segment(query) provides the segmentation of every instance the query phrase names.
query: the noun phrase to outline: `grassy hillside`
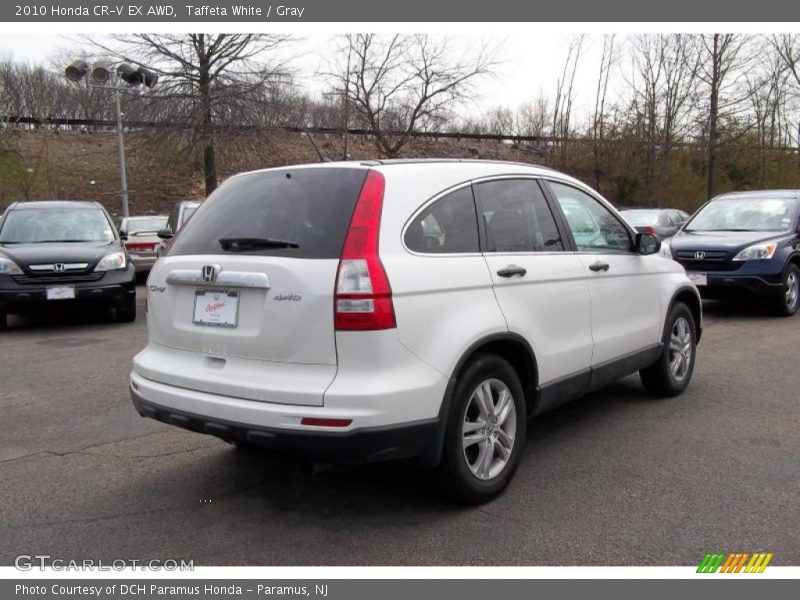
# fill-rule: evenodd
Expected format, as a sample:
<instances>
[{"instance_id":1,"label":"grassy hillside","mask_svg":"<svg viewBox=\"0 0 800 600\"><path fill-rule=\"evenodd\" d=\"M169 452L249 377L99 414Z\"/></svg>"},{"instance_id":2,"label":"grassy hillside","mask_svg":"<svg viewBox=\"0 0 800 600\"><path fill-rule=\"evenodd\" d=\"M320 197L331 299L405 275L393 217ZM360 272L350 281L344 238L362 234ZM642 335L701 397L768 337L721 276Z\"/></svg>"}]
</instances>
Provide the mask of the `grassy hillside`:
<instances>
[{"instance_id":1,"label":"grassy hillside","mask_svg":"<svg viewBox=\"0 0 800 600\"><path fill-rule=\"evenodd\" d=\"M100 201L116 216L119 212L119 184L115 133L111 131L80 132L0 129L0 209L15 200L56 199L83 199ZM610 200L618 205L653 205L658 197L663 204L691 211L705 200L704 156L701 148L677 148L670 156L667 183L664 189L656 188L643 163L643 151L634 144L610 144L601 151L597 170L589 142L575 141L557 150L553 166L577 177L598 188ZM125 134L131 214L166 213L176 200L203 196L203 180L199 159L182 140L155 131L132 131ZM217 147L219 180L243 170L319 161L317 153L304 135L278 130L221 135ZM780 150L762 154L757 147L746 144L721 148L719 176L720 191L774 187L800 187L800 156L795 152ZM403 151L403 158L447 157L495 159L546 164L549 154L495 142L420 139L412 142ZM348 142L348 157L355 159L370 159L378 157L370 140L350 138ZM319 136L314 137L325 155L333 159L342 159L343 148L340 136Z\"/></svg>"},{"instance_id":2,"label":"grassy hillside","mask_svg":"<svg viewBox=\"0 0 800 600\"><path fill-rule=\"evenodd\" d=\"M113 215L119 212L119 185L116 134L104 131L94 133L7 130L4 134L6 151L0 157L0 208L18 200L57 199L80 199L101 201ZM167 211L177 199L203 196L203 180L199 160L177 140L147 132L131 132L125 134L127 173L131 214L142 214ZM234 173L246 170L291 164L317 162L318 156L305 136L281 131L222 137L218 145L218 167L221 180ZM478 157L508 160L526 160L530 155L502 144L491 143L483 145L472 143L420 141L410 146L404 157ZM367 141L350 139L348 143L348 155L354 159L369 159L377 157L372 144ZM343 157L341 139L314 137L324 154L335 159Z\"/></svg>"}]
</instances>

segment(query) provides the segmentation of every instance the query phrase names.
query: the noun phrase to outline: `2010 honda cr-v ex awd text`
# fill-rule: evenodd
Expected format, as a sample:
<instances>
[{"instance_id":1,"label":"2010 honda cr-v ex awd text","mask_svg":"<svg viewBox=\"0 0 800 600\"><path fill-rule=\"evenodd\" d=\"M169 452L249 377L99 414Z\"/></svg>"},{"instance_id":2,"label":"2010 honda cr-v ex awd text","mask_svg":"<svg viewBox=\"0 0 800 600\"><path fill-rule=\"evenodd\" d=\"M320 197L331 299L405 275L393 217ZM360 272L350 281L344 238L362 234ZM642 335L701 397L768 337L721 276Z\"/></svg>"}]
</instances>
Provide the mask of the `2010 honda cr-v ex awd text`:
<instances>
[{"instance_id":1,"label":"2010 honda cr-v ex awd text","mask_svg":"<svg viewBox=\"0 0 800 600\"><path fill-rule=\"evenodd\" d=\"M232 176L204 203L154 267L147 282L149 343L135 358L130 381L133 401L141 415L241 444L300 451L312 460L353 463L406 458L437 468L444 488L463 501L481 502L499 493L510 480L522 457L528 418L638 370L646 390L663 397L682 393L692 377L701 325L701 301L680 264L658 255L659 242L653 235L635 233L606 201L580 182L551 169L499 162L439 160L330 163L264 170Z\"/></svg>"}]
</instances>

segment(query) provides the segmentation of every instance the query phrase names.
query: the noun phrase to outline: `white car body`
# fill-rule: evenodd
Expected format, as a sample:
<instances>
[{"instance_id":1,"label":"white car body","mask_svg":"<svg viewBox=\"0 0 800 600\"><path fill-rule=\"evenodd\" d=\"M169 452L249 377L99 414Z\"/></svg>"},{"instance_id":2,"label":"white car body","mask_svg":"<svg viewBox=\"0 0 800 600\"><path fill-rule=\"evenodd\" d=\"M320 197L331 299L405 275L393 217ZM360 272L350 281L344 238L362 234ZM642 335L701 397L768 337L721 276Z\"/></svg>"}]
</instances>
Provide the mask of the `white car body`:
<instances>
[{"instance_id":1,"label":"white car body","mask_svg":"<svg viewBox=\"0 0 800 600\"><path fill-rule=\"evenodd\" d=\"M483 161L385 161L318 164L262 171L300 175L304 169L350 169L381 174L385 183L379 233L379 258L389 282L396 326L370 331L336 331L334 294L341 260L232 253L174 254L173 248L154 265L148 280L148 344L134 359L130 390L140 414L227 439L298 448L315 457L357 461L413 457L434 465L441 454L449 397L463 363L478 350L495 349L521 370L529 416L651 364L661 353L666 316L677 297L693 308L699 338L701 314L698 292L679 265L656 254L564 251L429 253L408 249L405 236L419 214L449 192L492 180L556 181L586 193L615 216L612 206L579 181L553 170L526 165ZM236 327L217 327L194 324L197 291L214 288L239 292ZM217 201L212 194L185 229L190 233ZM526 270L525 276L502 277L497 272L512 265ZM202 281L202 269L212 265L216 278L213 284ZM607 264L605 272L589 269L599 260Z\"/></svg>"}]
</instances>

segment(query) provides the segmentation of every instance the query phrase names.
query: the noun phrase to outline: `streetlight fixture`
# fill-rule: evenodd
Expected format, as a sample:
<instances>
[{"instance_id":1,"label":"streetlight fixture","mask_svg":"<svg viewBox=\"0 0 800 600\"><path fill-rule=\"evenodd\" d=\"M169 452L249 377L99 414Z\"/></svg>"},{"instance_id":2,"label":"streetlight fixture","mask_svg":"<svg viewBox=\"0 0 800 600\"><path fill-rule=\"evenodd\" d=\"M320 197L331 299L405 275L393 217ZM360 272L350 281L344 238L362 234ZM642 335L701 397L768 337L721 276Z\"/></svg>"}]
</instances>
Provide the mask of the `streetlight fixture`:
<instances>
[{"instance_id":1,"label":"streetlight fixture","mask_svg":"<svg viewBox=\"0 0 800 600\"><path fill-rule=\"evenodd\" d=\"M117 85L107 85L115 76L126 83L131 87L136 87L143 84L148 89L153 89L158 79L158 75L143 66L135 67L125 63L118 64L116 68L103 61L96 61L89 65L86 61L78 59L69 64L64 71L66 78L73 83L78 83L89 74L94 84L87 79L87 86L92 87L113 90L115 94L116 124L120 181L120 189L121 211L123 219L129 216L128 195L124 146L120 92L128 90Z\"/></svg>"}]
</instances>

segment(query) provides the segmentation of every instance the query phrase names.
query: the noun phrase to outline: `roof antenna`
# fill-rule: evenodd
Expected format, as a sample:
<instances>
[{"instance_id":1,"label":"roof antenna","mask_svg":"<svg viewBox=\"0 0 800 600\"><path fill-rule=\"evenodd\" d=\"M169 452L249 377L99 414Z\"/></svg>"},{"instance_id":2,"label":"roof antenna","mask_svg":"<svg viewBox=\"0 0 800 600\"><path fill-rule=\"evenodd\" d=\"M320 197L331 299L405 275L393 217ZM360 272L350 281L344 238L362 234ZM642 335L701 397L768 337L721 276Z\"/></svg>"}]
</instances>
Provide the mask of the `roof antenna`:
<instances>
[{"instance_id":1,"label":"roof antenna","mask_svg":"<svg viewBox=\"0 0 800 600\"><path fill-rule=\"evenodd\" d=\"M324 156L310 133L307 128L304 128L303 131L307 137L317 153L319 157L321 162L332 162L330 158Z\"/></svg>"}]
</instances>

